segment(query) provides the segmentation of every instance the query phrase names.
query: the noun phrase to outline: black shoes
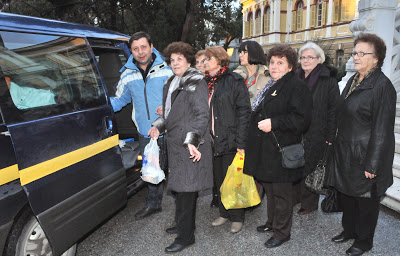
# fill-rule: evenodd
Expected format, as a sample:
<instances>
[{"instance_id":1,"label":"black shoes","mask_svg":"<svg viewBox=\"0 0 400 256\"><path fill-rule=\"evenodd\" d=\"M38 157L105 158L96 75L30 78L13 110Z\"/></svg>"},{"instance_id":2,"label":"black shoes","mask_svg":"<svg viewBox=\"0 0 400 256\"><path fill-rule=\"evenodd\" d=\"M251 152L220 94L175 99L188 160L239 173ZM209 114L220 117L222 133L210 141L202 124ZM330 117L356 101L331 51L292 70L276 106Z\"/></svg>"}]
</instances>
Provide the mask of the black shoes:
<instances>
[{"instance_id":1,"label":"black shoes","mask_svg":"<svg viewBox=\"0 0 400 256\"><path fill-rule=\"evenodd\" d=\"M352 246L347 250L346 251L346 255L354 256L358 256L364 254L366 251L363 250Z\"/></svg>"},{"instance_id":2,"label":"black shoes","mask_svg":"<svg viewBox=\"0 0 400 256\"><path fill-rule=\"evenodd\" d=\"M262 233L269 232L273 232L273 229L269 227L267 227L266 223L265 225L259 226L257 227L257 231Z\"/></svg>"},{"instance_id":3,"label":"black shoes","mask_svg":"<svg viewBox=\"0 0 400 256\"><path fill-rule=\"evenodd\" d=\"M176 234L178 231L176 226L172 226L174 227L168 228L167 227L166 232L169 234Z\"/></svg>"},{"instance_id":4,"label":"black shoes","mask_svg":"<svg viewBox=\"0 0 400 256\"><path fill-rule=\"evenodd\" d=\"M153 208L147 207L145 206L144 208L139 211L135 214L135 219L138 220L145 218L151 215L162 211L162 208Z\"/></svg>"},{"instance_id":5,"label":"black shoes","mask_svg":"<svg viewBox=\"0 0 400 256\"><path fill-rule=\"evenodd\" d=\"M285 242L289 240L291 238L289 238L282 240L281 240L271 237L270 239L265 242L265 246L268 248L272 248L277 247L281 245Z\"/></svg>"},{"instance_id":6,"label":"black shoes","mask_svg":"<svg viewBox=\"0 0 400 256\"><path fill-rule=\"evenodd\" d=\"M191 245L194 244L194 239L193 242L189 243L188 245L184 245L174 242L169 246L165 248L165 252L168 253L174 253L182 251L182 250Z\"/></svg>"},{"instance_id":7,"label":"black shoes","mask_svg":"<svg viewBox=\"0 0 400 256\"><path fill-rule=\"evenodd\" d=\"M336 243L343 243L353 238L349 237L346 237L343 232L342 233L332 238L331 240Z\"/></svg>"}]
</instances>

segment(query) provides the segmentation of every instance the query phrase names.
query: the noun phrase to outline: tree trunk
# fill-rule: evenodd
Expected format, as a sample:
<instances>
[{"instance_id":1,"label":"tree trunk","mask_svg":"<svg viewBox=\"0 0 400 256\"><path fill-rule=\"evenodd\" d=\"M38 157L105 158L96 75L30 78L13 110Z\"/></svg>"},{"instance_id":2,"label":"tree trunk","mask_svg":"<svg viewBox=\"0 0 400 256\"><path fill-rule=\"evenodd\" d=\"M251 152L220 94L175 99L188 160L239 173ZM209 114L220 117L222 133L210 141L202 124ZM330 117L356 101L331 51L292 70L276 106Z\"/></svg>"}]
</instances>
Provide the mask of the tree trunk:
<instances>
[{"instance_id":1,"label":"tree trunk","mask_svg":"<svg viewBox=\"0 0 400 256\"><path fill-rule=\"evenodd\" d=\"M182 31L181 37L181 41L184 42L186 41L190 32L190 29L195 18L195 15L194 15L197 9L198 1L199 0L187 0L186 8L186 12L185 19Z\"/></svg>"}]
</instances>

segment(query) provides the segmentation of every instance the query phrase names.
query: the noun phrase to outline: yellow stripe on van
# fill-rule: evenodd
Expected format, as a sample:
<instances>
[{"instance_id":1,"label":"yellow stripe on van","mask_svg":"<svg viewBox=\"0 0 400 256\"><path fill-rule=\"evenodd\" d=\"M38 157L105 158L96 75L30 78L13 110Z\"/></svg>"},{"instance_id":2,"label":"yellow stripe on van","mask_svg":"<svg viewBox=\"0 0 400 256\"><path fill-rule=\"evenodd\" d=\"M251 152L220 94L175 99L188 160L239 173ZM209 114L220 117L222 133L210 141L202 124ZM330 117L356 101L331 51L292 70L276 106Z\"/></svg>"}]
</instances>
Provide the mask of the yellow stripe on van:
<instances>
[{"instance_id":1,"label":"yellow stripe on van","mask_svg":"<svg viewBox=\"0 0 400 256\"><path fill-rule=\"evenodd\" d=\"M19 179L18 165L16 164L2 169L0 169L0 186L14 180Z\"/></svg>"},{"instance_id":2,"label":"yellow stripe on van","mask_svg":"<svg viewBox=\"0 0 400 256\"><path fill-rule=\"evenodd\" d=\"M119 144L118 134L111 137L90 145L68 153L60 156L38 164L21 170L19 171L21 185L25 185L39 179L63 169L107 150Z\"/></svg>"}]
</instances>

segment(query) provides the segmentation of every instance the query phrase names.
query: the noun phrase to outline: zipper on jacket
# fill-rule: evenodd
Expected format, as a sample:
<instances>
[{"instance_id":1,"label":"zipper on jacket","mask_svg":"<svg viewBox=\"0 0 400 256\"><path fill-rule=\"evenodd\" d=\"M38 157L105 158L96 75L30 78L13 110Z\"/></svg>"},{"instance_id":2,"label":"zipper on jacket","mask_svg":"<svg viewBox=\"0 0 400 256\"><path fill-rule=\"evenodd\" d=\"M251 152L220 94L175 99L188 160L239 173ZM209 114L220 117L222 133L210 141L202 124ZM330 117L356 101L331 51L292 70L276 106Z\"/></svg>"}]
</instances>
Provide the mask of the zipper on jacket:
<instances>
[{"instance_id":1,"label":"zipper on jacket","mask_svg":"<svg viewBox=\"0 0 400 256\"><path fill-rule=\"evenodd\" d=\"M146 81L145 83L144 90L144 95L146 108L148 117L148 120L150 120L150 116L148 104L147 95L146 89L147 85Z\"/></svg>"}]
</instances>

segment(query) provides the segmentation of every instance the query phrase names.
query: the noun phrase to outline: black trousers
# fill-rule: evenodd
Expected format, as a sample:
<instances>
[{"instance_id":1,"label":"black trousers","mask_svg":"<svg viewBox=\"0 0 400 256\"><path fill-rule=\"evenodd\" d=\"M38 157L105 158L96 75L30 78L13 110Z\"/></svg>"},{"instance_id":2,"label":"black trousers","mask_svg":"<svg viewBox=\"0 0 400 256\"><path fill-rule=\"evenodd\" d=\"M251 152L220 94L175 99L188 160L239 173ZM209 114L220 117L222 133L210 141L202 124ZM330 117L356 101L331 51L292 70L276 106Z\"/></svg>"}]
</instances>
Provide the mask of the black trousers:
<instances>
[{"instance_id":1,"label":"black trousers","mask_svg":"<svg viewBox=\"0 0 400 256\"><path fill-rule=\"evenodd\" d=\"M350 196L340 193L340 197L341 203L343 207L342 224L344 232L344 236L350 238L355 238L353 245L354 247L359 248L363 250L370 250L373 246L373 239L375 230L377 223L379 212L379 203L380 199L377 195L375 186L373 186L370 198L358 197L354 197Z\"/></svg>"},{"instance_id":2,"label":"black trousers","mask_svg":"<svg viewBox=\"0 0 400 256\"><path fill-rule=\"evenodd\" d=\"M301 204L301 208L312 211L317 210L318 208L319 199L320 195L313 192L308 189L305 184L305 178L299 183L300 191L300 196L299 200Z\"/></svg>"},{"instance_id":3,"label":"black trousers","mask_svg":"<svg viewBox=\"0 0 400 256\"><path fill-rule=\"evenodd\" d=\"M292 225L293 209L293 183L261 183L264 188L266 192L267 200L267 211L268 219L266 223L267 227L272 228L274 231L273 238L280 240L285 240L290 238L290 234Z\"/></svg>"},{"instance_id":4,"label":"black trousers","mask_svg":"<svg viewBox=\"0 0 400 256\"><path fill-rule=\"evenodd\" d=\"M214 157L213 162L213 168L214 178L216 183L217 189L217 193L219 205L219 211L221 217L230 219L233 222L244 222L245 214L245 209L234 209L226 210L221 201L220 188L225 178L228 168L231 164L234 158L236 153L227 154L220 156Z\"/></svg>"},{"instance_id":5,"label":"black trousers","mask_svg":"<svg viewBox=\"0 0 400 256\"><path fill-rule=\"evenodd\" d=\"M188 245L194 242L195 238L194 233L195 227L196 205L198 196L198 192L175 192L176 198L176 211L175 215L176 221L176 225L178 232L175 242L184 245Z\"/></svg>"}]
</instances>

